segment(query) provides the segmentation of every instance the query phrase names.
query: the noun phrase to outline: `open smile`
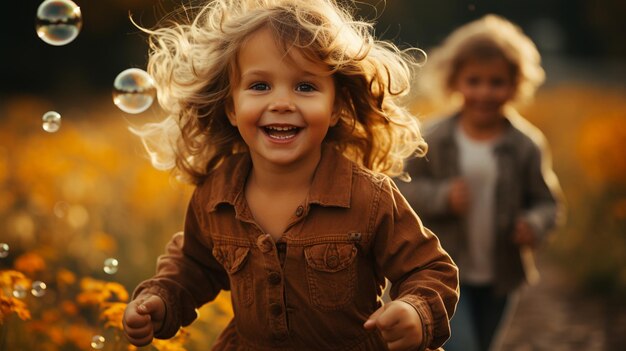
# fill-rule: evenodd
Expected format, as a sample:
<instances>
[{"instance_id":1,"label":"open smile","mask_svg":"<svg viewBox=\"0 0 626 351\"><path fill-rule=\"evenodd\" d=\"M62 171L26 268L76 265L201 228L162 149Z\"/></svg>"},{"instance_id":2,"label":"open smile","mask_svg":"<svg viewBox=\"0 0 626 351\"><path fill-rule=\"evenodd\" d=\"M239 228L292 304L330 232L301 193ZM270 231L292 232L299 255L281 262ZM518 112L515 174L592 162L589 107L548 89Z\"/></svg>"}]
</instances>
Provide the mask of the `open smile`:
<instances>
[{"instance_id":1,"label":"open smile","mask_svg":"<svg viewBox=\"0 0 626 351\"><path fill-rule=\"evenodd\" d=\"M298 134L302 128L290 125L269 125L261 127L261 128L266 135L271 139L278 141L287 141L294 138Z\"/></svg>"}]
</instances>

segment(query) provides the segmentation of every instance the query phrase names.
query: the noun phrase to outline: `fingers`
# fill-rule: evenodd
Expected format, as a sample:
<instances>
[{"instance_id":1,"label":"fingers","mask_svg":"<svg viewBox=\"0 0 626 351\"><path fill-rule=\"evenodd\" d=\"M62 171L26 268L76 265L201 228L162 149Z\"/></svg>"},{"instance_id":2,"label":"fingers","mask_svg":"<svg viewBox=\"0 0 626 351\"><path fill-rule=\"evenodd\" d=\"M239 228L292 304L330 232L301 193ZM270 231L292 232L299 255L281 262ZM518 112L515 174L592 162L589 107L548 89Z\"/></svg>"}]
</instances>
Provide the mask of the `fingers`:
<instances>
[{"instance_id":1,"label":"fingers","mask_svg":"<svg viewBox=\"0 0 626 351\"><path fill-rule=\"evenodd\" d=\"M467 212L469 206L470 196L470 192L468 187L465 181L459 178L452 181L450 188L449 199L448 198L450 209L455 213L461 215Z\"/></svg>"},{"instance_id":2,"label":"fingers","mask_svg":"<svg viewBox=\"0 0 626 351\"><path fill-rule=\"evenodd\" d=\"M140 314L148 314L154 317L162 317L165 310L165 306L163 301L159 296L153 295L148 297L148 298L144 300L138 305L137 309Z\"/></svg>"},{"instance_id":3,"label":"fingers","mask_svg":"<svg viewBox=\"0 0 626 351\"><path fill-rule=\"evenodd\" d=\"M534 246L536 243L536 239L535 234L532 228L526 221L522 220L518 220L515 227L515 231L513 239L515 243L521 246L526 245Z\"/></svg>"},{"instance_id":4,"label":"fingers","mask_svg":"<svg viewBox=\"0 0 626 351\"><path fill-rule=\"evenodd\" d=\"M148 345L152 342L153 338L153 336L151 332L150 334L144 337L134 338L132 337L127 334L126 336L128 340L131 344L135 346L140 347Z\"/></svg>"},{"instance_id":5,"label":"fingers","mask_svg":"<svg viewBox=\"0 0 626 351\"><path fill-rule=\"evenodd\" d=\"M376 320L376 326L383 334L388 333L390 335L394 335L390 331L394 329L394 328L400 321L394 307L394 303L389 303L387 308L380 314Z\"/></svg>"},{"instance_id":6,"label":"fingers","mask_svg":"<svg viewBox=\"0 0 626 351\"><path fill-rule=\"evenodd\" d=\"M148 300L139 300L135 300L128 304L124 313L123 323L124 329L124 333L130 343L136 346L144 346L152 342L154 328L151 317L149 313L149 306L143 305Z\"/></svg>"},{"instance_id":7,"label":"fingers","mask_svg":"<svg viewBox=\"0 0 626 351\"><path fill-rule=\"evenodd\" d=\"M131 344L138 346L144 346L152 342L153 336L153 326L151 322L149 316L143 316L137 315L142 318L133 319L135 318L124 318L124 331L125 335Z\"/></svg>"},{"instance_id":8,"label":"fingers","mask_svg":"<svg viewBox=\"0 0 626 351\"><path fill-rule=\"evenodd\" d=\"M396 326L399 321L396 314L391 311L391 313L388 313L387 306L394 306L390 303L381 307L372 314L365 323L364 327L369 330L376 328L380 330L386 340L396 340L398 333L394 331L394 327ZM389 337L390 339L386 338Z\"/></svg>"},{"instance_id":9,"label":"fingers","mask_svg":"<svg viewBox=\"0 0 626 351\"><path fill-rule=\"evenodd\" d=\"M140 342L143 340L147 340L149 344L153 337L153 329L151 324L147 324L143 326L138 328L126 328L125 331L127 337L136 341L136 342Z\"/></svg>"},{"instance_id":10,"label":"fingers","mask_svg":"<svg viewBox=\"0 0 626 351\"><path fill-rule=\"evenodd\" d=\"M127 309L127 311L124 315L124 324L133 329L141 328L149 324L150 324L150 315L140 314L136 312L136 308L134 311Z\"/></svg>"},{"instance_id":11,"label":"fingers","mask_svg":"<svg viewBox=\"0 0 626 351\"><path fill-rule=\"evenodd\" d=\"M371 315L364 325L366 329L373 329L375 326L379 331L391 351L414 349L421 344L423 336L421 334L421 320L415 309L410 305L401 301L393 301L381 307Z\"/></svg>"},{"instance_id":12,"label":"fingers","mask_svg":"<svg viewBox=\"0 0 626 351\"><path fill-rule=\"evenodd\" d=\"M377 322L378 317L385 309L385 305L383 305L373 313L370 315L368 319L364 324L365 329L370 330L375 329L373 328L377 327L376 320Z\"/></svg>"}]
</instances>

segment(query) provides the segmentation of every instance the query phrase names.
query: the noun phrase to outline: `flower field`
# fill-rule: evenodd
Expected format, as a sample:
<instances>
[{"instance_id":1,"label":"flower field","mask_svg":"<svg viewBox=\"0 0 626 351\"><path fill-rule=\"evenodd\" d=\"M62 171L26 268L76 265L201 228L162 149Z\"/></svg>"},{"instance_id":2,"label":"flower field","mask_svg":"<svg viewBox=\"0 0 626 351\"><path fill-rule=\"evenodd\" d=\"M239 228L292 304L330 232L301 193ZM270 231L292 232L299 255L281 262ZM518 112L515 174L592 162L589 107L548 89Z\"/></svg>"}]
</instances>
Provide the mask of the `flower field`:
<instances>
[{"instance_id":1,"label":"flower field","mask_svg":"<svg viewBox=\"0 0 626 351\"><path fill-rule=\"evenodd\" d=\"M154 272L156 259L171 235L182 228L185 208L192 188L176 182L169 174L152 169L140 143L126 128L160 117L155 107L141 115L127 115L116 109L107 97L95 97L76 104L64 103L60 105L40 97L22 96L0 102L0 245L0 277L0 350L133 350L121 333L121 316L134 286ZM541 90L535 101L520 112L544 132L551 146L554 166L563 188L568 207L567 224L553 235L547 247L550 256L564 266L583 292L599 294L613 300L626 294L626 133L626 90L589 85L558 85ZM170 340L155 342L144 350L205 350L232 316L229 293L222 293L217 300L201 309L199 320ZM61 128L50 134L41 128L41 115L53 109L63 115ZM425 108L417 102L411 107L419 113Z\"/></svg>"}]
</instances>

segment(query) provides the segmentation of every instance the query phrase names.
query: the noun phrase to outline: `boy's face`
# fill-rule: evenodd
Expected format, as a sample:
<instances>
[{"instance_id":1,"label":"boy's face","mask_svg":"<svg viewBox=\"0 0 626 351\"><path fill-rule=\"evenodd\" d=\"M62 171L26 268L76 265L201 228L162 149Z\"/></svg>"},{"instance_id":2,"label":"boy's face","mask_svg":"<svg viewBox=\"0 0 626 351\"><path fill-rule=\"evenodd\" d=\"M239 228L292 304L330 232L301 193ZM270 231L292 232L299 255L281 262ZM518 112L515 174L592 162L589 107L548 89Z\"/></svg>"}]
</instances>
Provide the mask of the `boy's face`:
<instances>
[{"instance_id":1,"label":"boy's face","mask_svg":"<svg viewBox=\"0 0 626 351\"><path fill-rule=\"evenodd\" d=\"M335 98L335 86L333 78L325 66L305 59L297 49L292 49L286 54L276 43L269 29L260 29L249 37L241 47L238 58L238 77L234 77L232 90L233 104L227 115L232 125L237 127L249 149L254 162L269 162L268 165L281 166L295 165L304 160L315 162L319 159L322 142L329 128L337 123L337 118L334 112Z\"/></svg>"},{"instance_id":2,"label":"boy's face","mask_svg":"<svg viewBox=\"0 0 626 351\"><path fill-rule=\"evenodd\" d=\"M462 65L457 73L453 88L463 96L464 100L461 114L471 122L480 125L485 124L496 123L502 117L504 105L513 97L516 88L509 63L504 58L497 57L486 60L469 60Z\"/></svg>"}]
</instances>

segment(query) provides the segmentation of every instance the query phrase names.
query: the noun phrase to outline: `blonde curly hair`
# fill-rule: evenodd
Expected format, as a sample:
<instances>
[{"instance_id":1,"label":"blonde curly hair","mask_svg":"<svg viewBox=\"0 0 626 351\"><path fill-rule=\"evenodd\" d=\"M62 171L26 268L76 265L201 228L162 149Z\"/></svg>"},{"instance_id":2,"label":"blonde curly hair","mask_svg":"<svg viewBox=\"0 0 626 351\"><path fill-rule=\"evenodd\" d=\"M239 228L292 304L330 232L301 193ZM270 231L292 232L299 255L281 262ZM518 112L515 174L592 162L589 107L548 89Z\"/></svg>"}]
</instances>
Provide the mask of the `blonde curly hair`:
<instances>
[{"instance_id":1,"label":"blonde curly hair","mask_svg":"<svg viewBox=\"0 0 626 351\"><path fill-rule=\"evenodd\" d=\"M530 38L526 36L520 28L505 18L492 14L488 15L459 27L450 34L442 44L428 53L428 62L424 67L420 75L419 86L421 92L425 95L440 103L448 104L455 94L454 87L456 76L463 65L469 60L502 57L509 63L516 87L515 94L509 102L511 106L523 104L531 100L537 89L545 81L545 74L541 64L541 57L535 45Z\"/></svg>"},{"instance_id":2,"label":"blonde curly hair","mask_svg":"<svg viewBox=\"0 0 626 351\"><path fill-rule=\"evenodd\" d=\"M161 122L148 124L130 130L141 137L154 166L159 169L173 169L179 178L198 184L226 158L235 153L246 152L247 148L237 129L229 123L226 113L227 104L231 103L231 79L237 71L237 53L245 39L260 28L269 28L286 51L294 48L300 50L308 59L323 63L329 67L338 88L336 98L339 103L339 122L329 130L324 142L333 143L337 150L356 162L372 170L394 176L403 175L403 162L407 157L425 154L426 145L421 136L417 118L401 105L399 99L409 92L412 75L419 64L410 51L418 49L401 50L392 43L375 40L371 23L354 19L350 13L351 8L339 6L335 0L211 0L205 5L195 9L185 9L180 21L170 20L166 25L152 30L139 27L149 35L150 52L147 70L156 83L158 101L168 116Z\"/></svg>"}]
</instances>

